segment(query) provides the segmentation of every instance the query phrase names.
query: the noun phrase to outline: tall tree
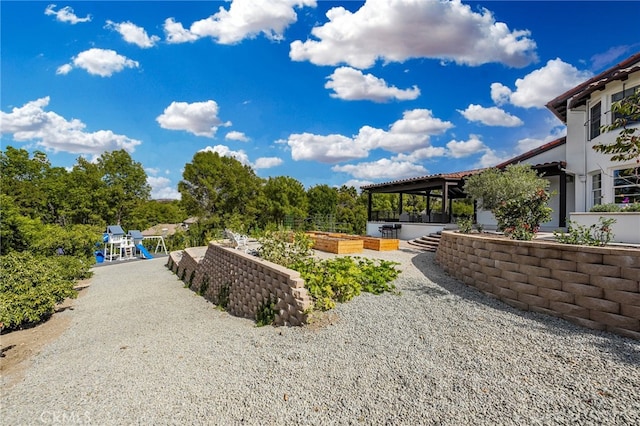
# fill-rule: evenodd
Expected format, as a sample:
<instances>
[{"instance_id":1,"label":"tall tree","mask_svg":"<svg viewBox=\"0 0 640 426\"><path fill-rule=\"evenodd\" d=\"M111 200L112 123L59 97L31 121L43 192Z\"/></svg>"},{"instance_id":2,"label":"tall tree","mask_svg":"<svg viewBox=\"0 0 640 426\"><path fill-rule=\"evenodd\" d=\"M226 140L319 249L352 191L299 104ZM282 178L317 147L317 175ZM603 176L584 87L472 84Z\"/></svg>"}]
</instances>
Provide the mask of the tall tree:
<instances>
[{"instance_id":1,"label":"tall tree","mask_svg":"<svg viewBox=\"0 0 640 426\"><path fill-rule=\"evenodd\" d=\"M76 224L88 224L105 226L111 218L111 213L110 202L106 184L98 164L90 162L82 157L78 157L72 170L68 173L66 185L66 202L63 213L67 223Z\"/></svg>"},{"instance_id":2,"label":"tall tree","mask_svg":"<svg viewBox=\"0 0 640 426\"><path fill-rule=\"evenodd\" d=\"M266 222L282 224L285 217L293 217L293 219L305 219L307 216L307 208L308 206L306 192L303 184L294 178L287 176L279 176L275 177L270 177L265 183L263 187L263 191L266 203L266 210L262 214L267 218Z\"/></svg>"},{"instance_id":3,"label":"tall tree","mask_svg":"<svg viewBox=\"0 0 640 426\"><path fill-rule=\"evenodd\" d=\"M147 176L141 163L134 161L126 150L122 150L103 153L98 159L98 167L102 174L102 179L106 185L106 195L109 205L107 218L109 223L126 225L131 213L139 203L149 199L151 189L147 182Z\"/></svg>"},{"instance_id":4,"label":"tall tree","mask_svg":"<svg viewBox=\"0 0 640 426\"><path fill-rule=\"evenodd\" d=\"M1 178L0 182L2 193L11 196L20 212L34 218L42 218L47 212L47 195L43 187L46 174L50 168L50 164L46 154L40 151L35 151L32 158L25 149L18 149L8 146L5 151L0 153Z\"/></svg>"},{"instance_id":5,"label":"tall tree","mask_svg":"<svg viewBox=\"0 0 640 426\"><path fill-rule=\"evenodd\" d=\"M365 197L359 196L356 189L352 186L348 187L344 185L338 189L337 218L337 222L344 232L356 234L364 234L366 230L367 215L366 202Z\"/></svg>"},{"instance_id":6,"label":"tall tree","mask_svg":"<svg viewBox=\"0 0 640 426\"><path fill-rule=\"evenodd\" d=\"M335 215L337 206L338 193L336 189L325 184L321 184L312 187L308 189L307 194L309 215L313 216L320 215Z\"/></svg>"},{"instance_id":7,"label":"tall tree","mask_svg":"<svg viewBox=\"0 0 640 426\"><path fill-rule=\"evenodd\" d=\"M244 165L234 158L220 156L217 152L202 151L195 154L191 162L186 164L182 180L178 185L178 189L182 196L182 202L187 212L192 215L197 215L210 220L217 226L237 227L239 225L248 226L254 223L258 210L256 204L261 192L260 188L261 180L249 166Z\"/></svg>"}]
</instances>

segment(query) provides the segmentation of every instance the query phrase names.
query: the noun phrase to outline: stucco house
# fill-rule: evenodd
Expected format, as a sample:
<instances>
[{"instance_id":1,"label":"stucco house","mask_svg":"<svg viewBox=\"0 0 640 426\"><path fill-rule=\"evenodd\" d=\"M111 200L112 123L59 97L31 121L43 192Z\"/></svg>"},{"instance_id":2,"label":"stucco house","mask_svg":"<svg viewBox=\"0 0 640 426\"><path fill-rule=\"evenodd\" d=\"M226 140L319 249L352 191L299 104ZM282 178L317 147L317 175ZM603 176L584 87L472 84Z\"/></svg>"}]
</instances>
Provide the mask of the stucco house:
<instances>
[{"instance_id":1,"label":"stucco house","mask_svg":"<svg viewBox=\"0 0 640 426\"><path fill-rule=\"evenodd\" d=\"M640 194L639 163L633 159L627 162L612 162L609 155L596 152L592 147L597 144L614 142L620 131L602 132L601 126L610 124L616 119L610 109L613 103L640 91L640 52L620 63L550 101L546 107L567 126L566 143L566 169L568 174L575 177L572 211L585 212L596 204L615 203L621 204L626 197L631 202L640 202ZM632 127L640 127L640 123L631 124Z\"/></svg>"},{"instance_id":2,"label":"stucco house","mask_svg":"<svg viewBox=\"0 0 640 426\"><path fill-rule=\"evenodd\" d=\"M553 220L542 225L541 229L548 231L566 227L569 216L574 220L572 213L588 212L595 204L640 202L640 165L637 161L613 162L609 155L598 153L592 148L594 144L614 142L620 131L602 132L600 127L611 123L615 118L611 112L611 104L640 91L640 52L553 99L545 106L567 126L567 135L498 165L499 169L511 164L524 163L530 164L550 181L550 190L558 194L549 201L553 211ZM369 222L367 226L367 233L375 234L381 222L371 210L371 195L377 193L394 193L420 195L430 198L435 188L443 201L439 224L423 218L403 226L399 238L411 239L437 231L454 221L451 212L450 199L464 197L464 178L480 170L473 171L434 175L365 186L361 188L369 194ZM496 223L490 212L477 211L477 222L490 227ZM640 215L634 215L626 229L637 229L638 235L627 242L640 243ZM639 127L640 123L632 123L631 127ZM402 212L398 212L400 222Z\"/></svg>"}]
</instances>

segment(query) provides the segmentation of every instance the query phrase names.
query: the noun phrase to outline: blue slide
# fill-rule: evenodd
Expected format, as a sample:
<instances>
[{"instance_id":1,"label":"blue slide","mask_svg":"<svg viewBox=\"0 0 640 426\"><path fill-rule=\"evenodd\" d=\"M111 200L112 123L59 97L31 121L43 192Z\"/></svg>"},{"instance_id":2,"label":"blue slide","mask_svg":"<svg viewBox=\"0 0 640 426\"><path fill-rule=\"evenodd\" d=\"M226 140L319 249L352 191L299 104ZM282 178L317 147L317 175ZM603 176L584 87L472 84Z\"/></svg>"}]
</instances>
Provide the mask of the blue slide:
<instances>
[{"instance_id":1,"label":"blue slide","mask_svg":"<svg viewBox=\"0 0 640 426\"><path fill-rule=\"evenodd\" d=\"M142 244L138 244L136 247L143 255L145 259L153 259L153 257L145 248Z\"/></svg>"}]
</instances>

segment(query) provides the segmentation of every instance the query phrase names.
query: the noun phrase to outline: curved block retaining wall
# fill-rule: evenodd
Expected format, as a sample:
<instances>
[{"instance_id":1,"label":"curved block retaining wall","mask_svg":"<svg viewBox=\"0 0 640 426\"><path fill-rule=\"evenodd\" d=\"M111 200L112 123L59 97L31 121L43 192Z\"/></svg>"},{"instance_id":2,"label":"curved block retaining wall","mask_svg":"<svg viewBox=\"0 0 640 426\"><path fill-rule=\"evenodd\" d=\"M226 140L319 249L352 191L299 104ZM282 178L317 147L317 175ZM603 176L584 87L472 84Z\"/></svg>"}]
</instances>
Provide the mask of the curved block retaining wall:
<instances>
[{"instance_id":1,"label":"curved block retaining wall","mask_svg":"<svg viewBox=\"0 0 640 426\"><path fill-rule=\"evenodd\" d=\"M447 273L487 294L495 297L514 307L560 317L589 328L610 331L640 340L640 250L619 248L575 246L548 242L503 240L444 231L436 255L436 260Z\"/></svg>"},{"instance_id":2,"label":"curved block retaining wall","mask_svg":"<svg viewBox=\"0 0 640 426\"><path fill-rule=\"evenodd\" d=\"M255 319L260 306L270 300L276 303L275 325L297 326L306 323L305 311L312 306L310 297L298 272L264 260L235 249L222 246L214 243L210 243L203 257L195 260L188 250L171 253L167 266L189 285L192 290L201 292L206 299L216 304L220 304L220 296L228 292L227 311L236 316Z\"/></svg>"}]
</instances>

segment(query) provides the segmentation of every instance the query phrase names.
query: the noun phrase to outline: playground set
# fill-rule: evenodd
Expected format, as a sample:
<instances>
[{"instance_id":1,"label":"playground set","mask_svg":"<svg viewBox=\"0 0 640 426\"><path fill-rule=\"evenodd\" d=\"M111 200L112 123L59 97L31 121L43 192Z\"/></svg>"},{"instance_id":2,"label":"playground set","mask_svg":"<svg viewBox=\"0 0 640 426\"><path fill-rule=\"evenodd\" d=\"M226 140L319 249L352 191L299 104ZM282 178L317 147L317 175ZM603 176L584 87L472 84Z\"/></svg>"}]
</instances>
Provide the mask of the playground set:
<instances>
[{"instance_id":1,"label":"playground set","mask_svg":"<svg viewBox=\"0 0 640 426\"><path fill-rule=\"evenodd\" d=\"M106 231L103 235L103 240L102 249L95 252L96 259L97 263L137 259L152 259L153 255L147 250L143 244L143 240L154 240L156 244L154 253L164 252L164 254L168 254L165 242L163 236L143 236L140 230L131 230L126 234L120 225L111 225L106 228Z\"/></svg>"}]
</instances>

